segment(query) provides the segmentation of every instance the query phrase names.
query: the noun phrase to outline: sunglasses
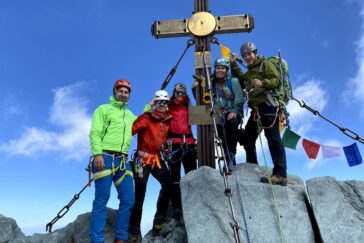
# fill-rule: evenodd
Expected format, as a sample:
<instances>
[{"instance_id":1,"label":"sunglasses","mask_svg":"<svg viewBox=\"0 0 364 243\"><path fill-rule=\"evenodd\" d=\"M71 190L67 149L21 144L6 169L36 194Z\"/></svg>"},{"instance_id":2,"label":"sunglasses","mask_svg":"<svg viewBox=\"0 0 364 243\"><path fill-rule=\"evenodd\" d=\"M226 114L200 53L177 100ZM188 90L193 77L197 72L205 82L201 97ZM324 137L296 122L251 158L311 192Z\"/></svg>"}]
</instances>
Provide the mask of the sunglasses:
<instances>
[{"instance_id":1,"label":"sunglasses","mask_svg":"<svg viewBox=\"0 0 364 243\"><path fill-rule=\"evenodd\" d=\"M168 101L164 100L157 100L153 102L155 103L153 104L160 105L168 105Z\"/></svg>"}]
</instances>

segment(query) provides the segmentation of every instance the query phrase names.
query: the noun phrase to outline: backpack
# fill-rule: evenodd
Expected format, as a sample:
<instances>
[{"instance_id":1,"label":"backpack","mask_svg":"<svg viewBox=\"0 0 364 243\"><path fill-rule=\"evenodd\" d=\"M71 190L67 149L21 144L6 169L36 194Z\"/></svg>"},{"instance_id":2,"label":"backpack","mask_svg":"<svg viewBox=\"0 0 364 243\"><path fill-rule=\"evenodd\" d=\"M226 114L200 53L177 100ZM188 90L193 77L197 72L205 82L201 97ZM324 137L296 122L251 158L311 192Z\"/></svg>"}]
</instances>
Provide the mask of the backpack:
<instances>
[{"instance_id":1,"label":"backpack","mask_svg":"<svg viewBox=\"0 0 364 243\"><path fill-rule=\"evenodd\" d=\"M273 56L266 59L266 61L268 61L273 64L273 65L277 70L279 74L280 84L278 88L277 87L276 92L280 101L284 101L283 102L286 106L291 98L292 99L293 94L292 93L292 89L291 84L289 78L288 64L287 63L284 59L280 57L280 52L278 52L278 56ZM260 70L263 71L264 61L261 65ZM280 60L282 61L282 65L280 65Z\"/></svg>"}]
</instances>

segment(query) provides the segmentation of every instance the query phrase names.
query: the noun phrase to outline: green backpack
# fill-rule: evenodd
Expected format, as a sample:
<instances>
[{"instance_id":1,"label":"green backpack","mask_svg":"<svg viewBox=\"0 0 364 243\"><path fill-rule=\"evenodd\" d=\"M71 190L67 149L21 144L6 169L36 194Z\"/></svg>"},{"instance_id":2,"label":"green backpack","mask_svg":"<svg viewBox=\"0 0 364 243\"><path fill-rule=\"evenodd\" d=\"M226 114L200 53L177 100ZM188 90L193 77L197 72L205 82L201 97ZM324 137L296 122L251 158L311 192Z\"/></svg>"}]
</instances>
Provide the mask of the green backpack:
<instances>
[{"instance_id":1,"label":"green backpack","mask_svg":"<svg viewBox=\"0 0 364 243\"><path fill-rule=\"evenodd\" d=\"M286 106L291 98L292 99L293 94L292 93L292 89L289 77L288 65L286 61L280 56L280 52L278 52L278 56L273 56L266 59L266 61L268 61L272 63L276 68L279 74L280 82L280 84L276 91L279 100L284 102ZM263 71L264 65L261 65L261 71ZM281 66L280 64L280 59L282 64Z\"/></svg>"}]
</instances>

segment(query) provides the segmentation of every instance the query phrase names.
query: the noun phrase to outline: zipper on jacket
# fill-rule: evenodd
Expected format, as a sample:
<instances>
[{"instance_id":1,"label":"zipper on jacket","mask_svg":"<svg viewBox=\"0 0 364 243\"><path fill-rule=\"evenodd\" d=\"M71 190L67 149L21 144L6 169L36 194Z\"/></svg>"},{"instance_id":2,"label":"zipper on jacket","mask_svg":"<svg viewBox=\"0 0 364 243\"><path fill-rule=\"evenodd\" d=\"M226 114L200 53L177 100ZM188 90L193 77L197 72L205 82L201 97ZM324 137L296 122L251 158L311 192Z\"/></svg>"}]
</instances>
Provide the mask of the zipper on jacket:
<instances>
[{"instance_id":1,"label":"zipper on jacket","mask_svg":"<svg viewBox=\"0 0 364 243\"><path fill-rule=\"evenodd\" d=\"M111 121L109 121L105 129L104 135L102 136L101 140L102 142L104 138L107 133L107 131L111 123Z\"/></svg>"},{"instance_id":2,"label":"zipper on jacket","mask_svg":"<svg viewBox=\"0 0 364 243\"><path fill-rule=\"evenodd\" d=\"M125 140L125 131L126 127L125 116L125 110L124 108L123 113L122 119L124 123L124 129L122 135L122 141L121 148L121 152L123 152L123 147ZM119 109L122 110L122 107Z\"/></svg>"}]
</instances>

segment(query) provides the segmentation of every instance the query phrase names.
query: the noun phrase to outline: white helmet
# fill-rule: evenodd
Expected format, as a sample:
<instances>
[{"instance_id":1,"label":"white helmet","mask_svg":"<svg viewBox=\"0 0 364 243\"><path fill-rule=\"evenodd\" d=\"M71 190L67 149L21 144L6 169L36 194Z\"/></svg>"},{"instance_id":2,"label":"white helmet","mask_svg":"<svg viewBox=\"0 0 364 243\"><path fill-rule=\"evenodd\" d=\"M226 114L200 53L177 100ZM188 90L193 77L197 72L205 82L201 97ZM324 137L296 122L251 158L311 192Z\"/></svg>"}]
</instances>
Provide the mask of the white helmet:
<instances>
[{"instance_id":1,"label":"white helmet","mask_svg":"<svg viewBox=\"0 0 364 243\"><path fill-rule=\"evenodd\" d=\"M168 93L164 90L158 90L157 92L156 90L154 97L154 101L159 100L164 100L169 101L170 99Z\"/></svg>"}]
</instances>

